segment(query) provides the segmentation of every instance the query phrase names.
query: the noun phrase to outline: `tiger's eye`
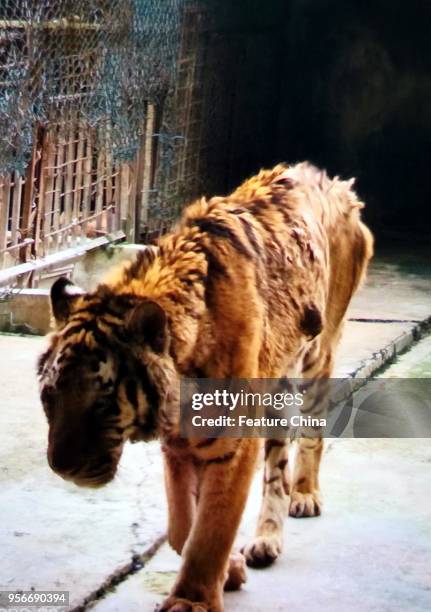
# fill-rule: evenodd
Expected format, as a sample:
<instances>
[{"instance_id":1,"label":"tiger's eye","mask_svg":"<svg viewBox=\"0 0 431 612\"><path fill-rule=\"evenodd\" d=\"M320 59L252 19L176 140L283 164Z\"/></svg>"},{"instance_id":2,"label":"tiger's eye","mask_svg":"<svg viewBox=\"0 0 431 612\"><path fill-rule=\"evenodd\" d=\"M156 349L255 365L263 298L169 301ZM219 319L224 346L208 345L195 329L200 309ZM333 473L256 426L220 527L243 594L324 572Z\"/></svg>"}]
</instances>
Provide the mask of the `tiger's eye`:
<instances>
[{"instance_id":1,"label":"tiger's eye","mask_svg":"<svg viewBox=\"0 0 431 612\"><path fill-rule=\"evenodd\" d=\"M99 361L91 361L89 365L90 365L90 369L94 372L98 372L100 367Z\"/></svg>"},{"instance_id":2,"label":"tiger's eye","mask_svg":"<svg viewBox=\"0 0 431 612\"><path fill-rule=\"evenodd\" d=\"M53 413L54 401L54 390L50 387L44 387L41 393L41 398L44 410L47 416L47 417L51 417Z\"/></svg>"},{"instance_id":3,"label":"tiger's eye","mask_svg":"<svg viewBox=\"0 0 431 612\"><path fill-rule=\"evenodd\" d=\"M41 396L41 398L43 403L49 403L52 401L54 393L52 387L47 387L47 386L42 389Z\"/></svg>"}]
</instances>

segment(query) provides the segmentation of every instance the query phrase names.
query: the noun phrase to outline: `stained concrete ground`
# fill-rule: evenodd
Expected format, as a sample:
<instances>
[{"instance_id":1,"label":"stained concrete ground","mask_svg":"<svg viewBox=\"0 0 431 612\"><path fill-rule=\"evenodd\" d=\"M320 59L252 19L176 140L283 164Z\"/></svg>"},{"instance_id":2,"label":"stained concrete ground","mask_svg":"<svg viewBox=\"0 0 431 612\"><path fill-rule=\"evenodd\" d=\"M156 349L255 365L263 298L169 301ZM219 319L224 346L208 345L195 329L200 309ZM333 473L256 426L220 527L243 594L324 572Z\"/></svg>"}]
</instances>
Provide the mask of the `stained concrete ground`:
<instances>
[{"instance_id":1,"label":"stained concrete ground","mask_svg":"<svg viewBox=\"0 0 431 612\"><path fill-rule=\"evenodd\" d=\"M322 486L325 501L324 512L318 519L286 520L284 554L274 567L266 571L249 570L249 581L241 592L226 596L226 610L279 610L310 605L317 610L431 610L431 440L332 440L328 445L322 470ZM151 550L165 530L165 506L160 455L157 443L127 446L117 479L102 490L78 489L55 476L47 467L45 456L47 428L37 397L34 363L44 344L44 339L2 335L0 339L1 426L0 437L0 589L68 589L72 607L78 607L118 570L129 570L133 560ZM353 302L337 362L337 375L367 373L413 341L420 323L431 316L430 271L427 264L408 266L408 260L377 260L365 286ZM91 605L97 612L151 610L162 598L172 582L180 560L164 545L142 570L127 578L113 591ZM430 342L424 339L394 366L394 376L416 375L429 376ZM239 535L239 544L251 537L259 504L261 473L257 474Z\"/></svg>"}]
</instances>

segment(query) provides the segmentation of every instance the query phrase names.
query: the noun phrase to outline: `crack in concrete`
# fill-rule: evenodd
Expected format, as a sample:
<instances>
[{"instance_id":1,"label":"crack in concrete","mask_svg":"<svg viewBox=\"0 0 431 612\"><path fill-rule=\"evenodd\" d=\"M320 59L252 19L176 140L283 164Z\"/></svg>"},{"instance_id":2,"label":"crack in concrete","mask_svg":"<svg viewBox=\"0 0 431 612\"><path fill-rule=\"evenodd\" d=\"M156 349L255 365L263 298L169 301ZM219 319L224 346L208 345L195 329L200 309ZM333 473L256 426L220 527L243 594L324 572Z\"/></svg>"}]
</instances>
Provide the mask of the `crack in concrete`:
<instances>
[{"instance_id":1,"label":"crack in concrete","mask_svg":"<svg viewBox=\"0 0 431 612\"><path fill-rule=\"evenodd\" d=\"M137 484L136 509L137 507L138 520L133 522L130 527L134 540L134 544L132 545L131 550L132 558L138 554L135 549L139 548L140 543L139 540L139 524L140 518L144 514L144 510L142 505L142 501L141 490L144 484L143 479Z\"/></svg>"},{"instance_id":2,"label":"crack in concrete","mask_svg":"<svg viewBox=\"0 0 431 612\"><path fill-rule=\"evenodd\" d=\"M130 576L141 570L145 565L158 551L160 547L164 544L167 539L167 535L162 535L143 553L133 555L130 562L117 570L104 581L101 586L92 592L77 606L69 610L69 612L84 612L90 609L92 605L103 598L116 587L123 582Z\"/></svg>"}]
</instances>

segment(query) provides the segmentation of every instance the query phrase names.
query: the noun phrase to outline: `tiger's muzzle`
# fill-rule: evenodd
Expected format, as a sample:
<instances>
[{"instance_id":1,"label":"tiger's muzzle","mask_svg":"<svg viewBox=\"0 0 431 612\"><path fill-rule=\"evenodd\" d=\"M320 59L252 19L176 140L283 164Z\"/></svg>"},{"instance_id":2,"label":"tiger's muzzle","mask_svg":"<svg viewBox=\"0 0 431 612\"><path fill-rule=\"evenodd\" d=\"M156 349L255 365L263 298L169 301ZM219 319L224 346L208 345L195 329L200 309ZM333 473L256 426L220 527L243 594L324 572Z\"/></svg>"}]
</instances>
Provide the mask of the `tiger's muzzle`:
<instances>
[{"instance_id":1,"label":"tiger's muzzle","mask_svg":"<svg viewBox=\"0 0 431 612\"><path fill-rule=\"evenodd\" d=\"M84 449L75 441L65 439L55 442L49 441L47 455L48 462L52 470L64 479L70 481L79 486L92 487L100 487L108 483L114 478L122 452L123 446L122 442L108 449Z\"/></svg>"}]
</instances>

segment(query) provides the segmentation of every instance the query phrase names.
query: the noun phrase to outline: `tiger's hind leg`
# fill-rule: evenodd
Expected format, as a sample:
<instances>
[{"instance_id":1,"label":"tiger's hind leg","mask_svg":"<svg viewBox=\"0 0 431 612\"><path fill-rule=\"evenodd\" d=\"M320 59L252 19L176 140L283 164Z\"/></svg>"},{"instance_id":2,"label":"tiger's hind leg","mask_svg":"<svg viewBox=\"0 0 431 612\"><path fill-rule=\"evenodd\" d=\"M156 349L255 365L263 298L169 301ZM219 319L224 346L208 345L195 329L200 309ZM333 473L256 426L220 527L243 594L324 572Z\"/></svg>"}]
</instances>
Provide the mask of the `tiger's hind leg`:
<instances>
[{"instance_id":1,"label":"tiger's hind leg","mask_svg":"<svg viewBox=\"0 0 431 612\"><path fill-rule=\"evenodd\" d=\"M289 515L296 518L318 516L321 512L321 503L319 495L319 484L318 477L321 458L323 447L323 440L320 438L313 438L301 437L298 442L298 446L295 461L294 475L291 493L289 511Z\"/></svg>"},{"instance_id":2,"label":"tiger's hind leg","mask_svg":"<svg viewBox=\"0 0 431 612\"><path fill-rule=\"evenodd\" d=\"M289 439L266 439L265 444L265 462L263 486L263 498L255 537L243 550L247 565L251 567L265 567L273 563L282 551L283 539L283 525L286 514L289 491L288 460Z\"/></svg>"},{"instance_id":3,"label":"tiger's hind leg","mask_svg":"<svg viewBox=\"0 0 431 612\"><path fill-rule=\"evenodd\" d=\"M323 445L319 428L308 427L301 429L295 461L295 467L292 482L289 481L288 457L289 439L267 439L265 445L265 461L263 499L255 538L243 549L247 564L252 567L265 567L273 563L282 551L283 539L283 524L287 507L288 496L290 496L289 514L294 517L317 516L321 511L321 504L319 494L319 471ZM326 413L327 401L327 379L323 378L307 384L307 398L301 411L305 415L321 417ZM325 359L325 364L330 362Z\"/></svg>"},{"instance_id":4,"label":"tiger's hind leg","mask_svg":"<svg viewBox=\"0 0 431 612\"><path fill-rule=\"evenodd\" d=\"M321 514L321 502L319 492L319 472L323 447L322 433L321 428L310 425L300 428L290 498L289 515L296 518L317 516ZM332 368L332 353L321 351L317 342L310 350L308 356L308 365L303 372L304 377L308 379L305 384L304 393L305 402L301 408L302 415L314 418L326 418L328 406L329 384L329 378Z\"/></svg>"}]
</instances>

